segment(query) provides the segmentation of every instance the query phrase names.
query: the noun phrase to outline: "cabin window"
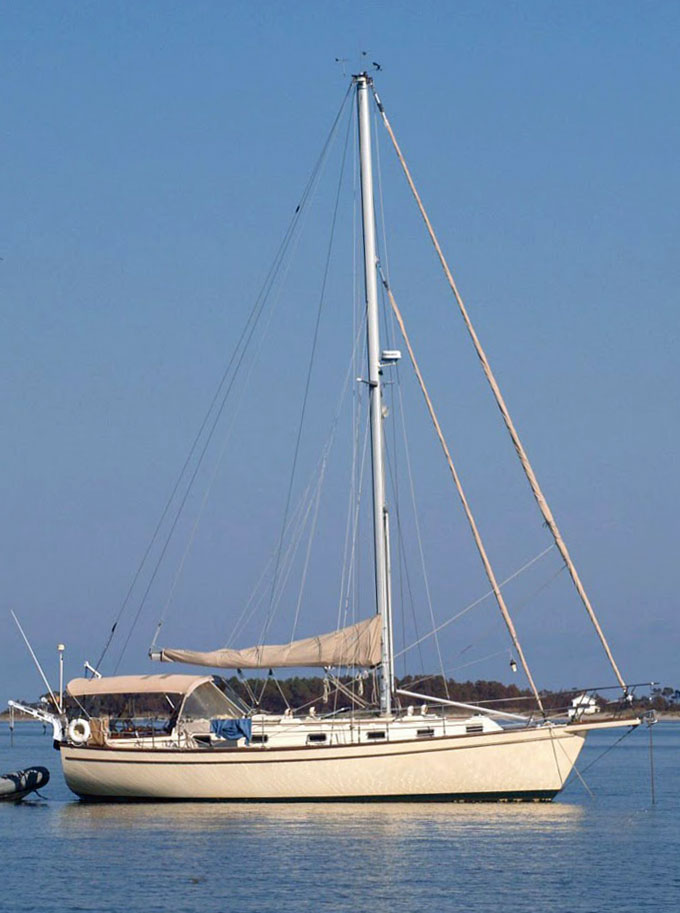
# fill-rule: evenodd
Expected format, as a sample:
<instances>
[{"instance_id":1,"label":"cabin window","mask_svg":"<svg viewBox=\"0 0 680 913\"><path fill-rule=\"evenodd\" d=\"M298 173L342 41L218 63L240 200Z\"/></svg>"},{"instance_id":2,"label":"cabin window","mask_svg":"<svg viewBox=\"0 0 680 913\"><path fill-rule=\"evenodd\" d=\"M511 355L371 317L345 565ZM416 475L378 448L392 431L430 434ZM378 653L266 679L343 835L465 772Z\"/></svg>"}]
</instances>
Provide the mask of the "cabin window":
<instances>
[{"instance_id":1,"label":"cabin window","mask_svg":"<svg viewBox=\"0 0 680 913\"><path fill-rule=\"evenodd\" d=\"M269 736L265 734L261 734L259 735L253 735L251 738L251 744L267 744Z\"/></svg>"},{"instance_id":2,"label":"cabin window","mask_svg":"<svg viewBox=\"0 0 680 913\"><path fill-rule=\"evenodd\" d=\"M215 684L209 681L200 685L188 695L182 708L181 719L185 721L227 718L237 718L243 715L240 710Z\"/></svg>"},{"instance_id":3,"label":"cabin window","mask_svg":"<svg viewBox=\"0 0 680 913\"><path fill-rule=\"evenodd\" d=\"M250 709L231 686L227 680L220 676L213 676L213 683L239 711L238 715L242 717L248 716Z\"/></svg>"},{"instance_id":4,"label":"cabin window","mask_svg":"<svg viewBox=\"0 0 680 913\"><path fill-rule=\"evenodd\" d=\"M378 740L386 738L386 732L381 730L381 731L376 730L374 731L370 731L366 733L366 738L369 740Z\"/></svg>"},{"instance_id":5,"label":"cabin window","mask_svg":"<svg viewBox=\"0 0 680 913\"><path fill-rule=\"evenodd\" d=\"M429 728L417 729L417 738L423 738L434 737L435 733L434 728L430 727Z\"/></svg>"},{"instance_id":6,"label":"cabin window","mask_svg":"<svg viewBox=\"0 0 680 913\"><path fill-rule=\"evenodd\" d=\"M312 733L307 736L307 743L325 743L327 740L327 734L323 733Z\"/></svg>"},{"instance_id":7,"label":"cabin window","mask_svg":"<svg viewBox=\"0 0 680 913\"><path fill-rule=\"evenodd\" d=\"M149 737L166 735L171 732L175 724L183 695L178 693L146 692L142 693L108 693L78 696L77 705L80 712L94 719L102 720L110 735L115 738Z\"/></svg>"},{"instance_id":8,"label":"cabin window","mask_svg":"<svg viewBox=\"0 0 680 913\"><path fill-rule=\"evenodd\" d=\"M466 725L466 733L481 733L485 730L482 723L476 723L474 724L470 724Z\"/></svg>"},{"instance_id":9,"label":"cabin window","mask_svg":"<svg viewBox=\"0 0 680 913\"><path fill-rule=\"evenodd\" d=\"M130 719L138 717L166 719L178 708L184 695L176 693L151 692L149 693L108 693L78 696L76 707L86 715L94 717L109 716L113 718Z\"/></svg>"}]
</instances>

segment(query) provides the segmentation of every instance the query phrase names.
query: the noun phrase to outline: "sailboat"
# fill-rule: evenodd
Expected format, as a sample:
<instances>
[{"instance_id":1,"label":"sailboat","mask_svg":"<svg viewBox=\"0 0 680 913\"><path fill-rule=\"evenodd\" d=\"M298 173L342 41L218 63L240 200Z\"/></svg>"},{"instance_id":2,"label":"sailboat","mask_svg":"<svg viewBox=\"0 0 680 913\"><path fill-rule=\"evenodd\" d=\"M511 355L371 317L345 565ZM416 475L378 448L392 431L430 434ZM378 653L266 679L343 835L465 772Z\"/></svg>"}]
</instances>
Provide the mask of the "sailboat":
<instances>
[{"instance_id":1,"label":"sailboat","mask_svg":"<svg viewBox=\"0 0 680 913\"><path fill-rule=\"evenodd\" d=\"M368 617L334 631L282 644L259 644L247 648L223 647L207 651L153 646L152 660L219 670L323 669L337 687L344 687L334 670L354 669L356 681L372 673L379 684L378 707L356 698L349 713L319 715L314 707L274 715L248 705L216 675L166 673L83 677L68 682L69 711L54 715L55 739L67 784L81 798L91 800L363 801L416 800L476 801L552 800L566 784L589 731L640 724L630 712L594 720L577 713L553 717L544 707L445 438L397 303L377 257L372 142L372 113L385 126L443 268L535 498L614 671L626 707L629 690L614 658L521 442L428 217L371 76L364 71L351 79L357 108L360 171L367 366L372 490L372 545L376 611ZM493 594L536 703L536 712L524 714L438 698L395 687L389 511L386 489L383 393L385 371L401 357L400 351L381 349L378 298L381 284L394 313Z\"/></svg>"}]
</instances>

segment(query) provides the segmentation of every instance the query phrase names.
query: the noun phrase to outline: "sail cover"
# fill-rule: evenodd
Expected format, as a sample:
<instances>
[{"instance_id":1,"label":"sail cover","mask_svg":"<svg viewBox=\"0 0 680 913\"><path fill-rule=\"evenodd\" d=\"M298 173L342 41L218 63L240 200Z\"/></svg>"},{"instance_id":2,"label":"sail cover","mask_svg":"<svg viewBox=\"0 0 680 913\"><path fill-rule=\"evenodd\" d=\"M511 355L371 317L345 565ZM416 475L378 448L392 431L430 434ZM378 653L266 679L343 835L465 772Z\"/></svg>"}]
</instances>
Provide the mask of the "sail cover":
<instances>
[{"instance_id":1,"label":"sail cover","mask_svg":"<svg viewBox=\"0 0 680 913\"><path fill-rule=\"evenodd\" d=\"M155 657L163 661L232 669L250 669L296 667L355 666L375 666L381 661L381 625L380 616L376 615L369 619L329 633L294 641L284 645L262 645L242 649L222 648L212 651L205 652L182 649L165 648Z\"/></svg>"}]
</instances>

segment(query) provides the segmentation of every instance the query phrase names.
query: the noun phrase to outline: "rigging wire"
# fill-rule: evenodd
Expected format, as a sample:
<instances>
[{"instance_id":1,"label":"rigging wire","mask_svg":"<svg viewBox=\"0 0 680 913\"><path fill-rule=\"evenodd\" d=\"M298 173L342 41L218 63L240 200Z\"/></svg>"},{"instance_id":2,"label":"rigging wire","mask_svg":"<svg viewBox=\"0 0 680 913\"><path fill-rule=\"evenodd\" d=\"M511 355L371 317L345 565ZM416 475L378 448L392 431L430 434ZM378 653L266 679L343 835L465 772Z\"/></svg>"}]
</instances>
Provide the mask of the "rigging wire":
<instances>
[{"instance_id":1,"label":"rigging wire","mask_svg":"<svg viewBox=\"0 0 680 913\"><path fill-rule=\"evenodd\" d=\"M484 594L465 607L457 613L439 625L435 630L431 631L424 635L418 640L410 644L397 654L397 657L416 646L443 629L494 595L495 591L491 589ZM498 583L499 590L503 588L509 583L520 575L556 547L552 544L536 555L517 570L503 580Z\"/></svg>"},{"instance_id":2,"label":"rigging wire","mask_svg":"<svg viewBox=\"0 0 680 913\"><path fill-rule=\"evenodd\" d=\"M331 224L331 228L314 329L311 352L307 371L302 405L284 511L270 598L270 608L269 615L261 632L260 643L264 643L273 615L273 608L285 528L291 500L308 401L319 333L320 324L333 249L340 199L340 195L344 174L352 119L349 116Z\"/></svg>"},{"instance_id":3,"label":"rigging wire","mask_svg":"<svg viewBox=\"0 0 680 913\"><path fill-rule=\"evenodd\" d=\"M392 419L392 436L394 469L389 462L389 451L386 450L393 485L398 534L400 538L399 549L399 587L401 607L402 635L402 644L406 639L404 584L404 578L406 574L412 618L417 639L419 637L417 616L412 589L401 520L399 484L397 436L396 420ZM394 385L398 395L401 430L410 488L411 502L419 550L421 567L432 626L435 622L415 495L408 436L407 432L400 369L397 362L393 368L397 384L389 384L390 403L393 414L395 410ZM379 261L384 265L384 272L389 281L390 274L382 174L380 134L377 129L378 112L374 109L374 124L377 141L375 145L378 182L378 194L382 242ZM385 335L389 348L393 348L396 335L394 312L387 306L384 284L380 284ZM444 674L442 653L438 637L435 634L435 642L445 690L448 698L448 685ZM421 668L424 668L422 653L419 646Z\"/></svg>"},{"instance_id":4,"label":"rigging wire","mask_svg":"<svg viewBox=\"0 0 680 913\"><path fill-rule=\"evenodd\" d=\"M637 728L637 724L632 726L625 732L613 743L605 749L590 762L581 772L583 774L586 772L603 758L607 754L615 748Z\"/></svg>"},{"instance_id":5,"label":"rigging wire","mask_svg":"<svg viewBox=\"0 0 680 913\"><path fill-rule=\"evenodd\" d=\"M563 563L553 574L522 601L515 606L515 614L529 605L542 592L547 589L566 568ZM501 650L450 668L446 672L447 677L459 670L502 655L508 655L509 647L505 647ZM470 650L484 641L489 635L495 631L497 624L489 627L478 637L458 652L457 656L462 657ZM546 554L542 552L500 584L504 586ZM480 602L492 595L492 590L486 595L443 624L447 625L458 619L461 615L480 604ZM421 682L439 677L435 675L427 675L417 681ZM551 545L548 550L552 549L555 545Z\"/></svg>"},{"instance_id":6,"label":"rigging wire","mask_svg":"<svg viewBox=\"0 0 680 913\"><path fill-rule=\"evenodd\" d=\"M409 484L416 536L425 590L426 599L428 607L441 673L447 698L448 698L448 686L444 670L444 663L437 631L428 574L426 564L421 531L417 508L414 481L403 407L403 401L400 388L400 409L408 480Z\"/></svg>"},{"instance_id":7,"label":"rigging wire","mask_svg":"<svg viewBox=\"0 0 680 913\"><path fill-rule=\"evenodd\" d=\"M353 610L352 620L355 620L357 596L357 585L358 569L356 565L358 552L357 545L358 541L360 512L363 490L364 475L367 461L369 430L369 424L367 419L364 428L362 451L359 466L358 483L356 487L356 499L350 506L352 510L352 533L349 554L342 573L340 592L337 627L341 628L347 624L350 603ZM344 603L344 611L341 622L341 611ZM350 600L350 592L354 593Z\"/></svg>"},{"instance_id":8,"label":"rigging wire","mask_svg":"<svg viewBox=\"0 0 680 913\"><path fill-rule=\"evenodd\" d=\"M141 600L125 641L120 652L114 671L116 672L123 658L128 645L162 563L189 496L225 407L239 371L253 336L264 307L265 299L255 320L252 325L245 344L238 359L234 373L229 383L215 415L193 471L180 502L148 583Z\"/></svg>"},{"instance_id":9,"label":"rigging wire","mask_svg":"<svg viewBox=\"0 0 680 913\"><path fill-rule=\"evenodd\" d=\"M522 600L514 605L513 612L516 614L525 608L531 603L543 592L548 589L561 574L566 570L566 566L562 563L551 575ZM471 649L481 643L497 630L497 618L496 622L485 629L475 640L459 651L458 655L462 656Z\"/></svg>"},{"instance_id":10,"label":"rigging wire","mask_svg":"<svg viewBox=\"0 0 680 913\"><path fill-rule=\"evenodd\" d=\"M460 502L462 506L486 574L493 591L498 607L505 622L508 632L534 696L539 710L543 712L543 704L518 637L515 626L504 599L473 514L439 422L421 372L400 311L386 278L380 269L383 283L396 318L433 425L452 477Z\"/></svg>"},{"instance_id":11,"label":"rigging wire","mask_svg":"<svg viewBox=\"0 0 680 913\"><path fill-rule=\"evenodd\" d=\"M144 568L184 477L217 404L238 354L242 350L232 378L208 432L207 440L198 457L198 464L188 483L149 583L143 596L114 670L119 666L175 529L232 387L240 366L264 307L309 200L315 188L329 149L334 138L346 104L351 92L351 84L347 90L291 219L261 288L207 410L152 536L117 615L97 665L101 664L109 648L122 616Z\"/></svg>"},{"instance_id":12,"label":"rigging wire","mask_svg":"<svg viewBox=\"0 0 680 913\"><path fill-rule=\"evenodd\" d=\"M380 258L384 265L386 276L390 276L386 225L385 218L380 147L381 147L377 112L373 110L373 128L376 139L375 150L377 168L379 209L382 240L380 251ZM397 534L401 541L403 536L400 513L400 496L397 436L396 423L393 418L391 425L394 469L390 468L397 524ZM406 642L406 623L404 589L405 549L402 540L398 545L398 582L402 643ZM394 318L385 302L384 289L381 285L381 295L382 313L387 347L393 350L394 328ZM394 383L388 386L391 412L394 416ZM398 362L392 367L397 384L400 389L401 379ZM416 632L417 624L414 601L411 594L410 606ZM404 656L403 667L403 674L406 674L406 659ZM386 447L386 452L389 461L389 452ZM394 610L391 615L394 619Z\"/></svg>"},{"instance_id":13,"label":"rigging wire","mask_svg":"<svg viewBox=\"0 0 680 913\"><path fill-rule=\"evenodd\" d=\"M417 617L409 567L406 557L406 546L401 527L401 513L397 509L396 514L398 534L398 544L401 564L403 565L404 573L413 620L415 634L417 639L413 646L418 646L418 651L421 669L424 670L424 659L420 645L427 637L420 638ZM409 648L406 648L395 655L395 659L405 654Z\"/></svg>"},{"instance_id":14,"label":"rigging wire","mask_svg":"<svg viewBox=\"0 0 680 913\"><path fill-rule=\"evenodd\" d=\"M533 469L518 433L514 425L490 364L472 323L418 191L378 94L372 85L373 94L379 111L428 232L482 367L539 509L561 555L568 568L572 581L599 639L618 682L624 693L628 694L628 688L615 660L610 647L563 538Z\"/></svg>"},{"instance_id":15,"label":"rigging wire","mask_svg":"<svg viewBox=\"0 0 680 913\"><path fill-rule=\"evenodd\" d=\"M243 401L248 382L253 371L263 345L282 291L283 285L290 269L292 254L288 261L285 272L276 296L269 311L269 315L257 345L257 349L251 360L241 392L223 443L222 448L215 465L212 476L206 489L182 558L171 587L170 593L165 604L150 648L150 652L154 648L184 566L187 557L191 549L203 511L206 505L213 484L217 476L221 462L226 452L227 446ZM295 243L295 250L299 241L300 233L298 233ZM301 534L305 524L299 529Z\"/></svg>"},{"instance_id":16,"label":"rigging wire","mask_svg":"<svg viewBox=\"0 0 680 913\"><path fill-rule=\"evenodd\" d=\"M314 517L317 512L325 473L350 381L356 349L361 337L361 331L357 336L337 401L334 414L325 443L323 444L319 458L305 489L296 506L289 517L285 538L288 544L282 556L279 577L280 585L277 591L274 607L278 606L293 566L294 561L310 516ZM235 623L227 642L232 644L236 637L260 607L265 597L266 589L265 583L275 559L276 549L270 556L244 608ZM306 560L306 565L309 557L309 546L313 538L313 518ZM300 590L299 599L301 599L304 581Z\"/></svg>"},{"instance_id":17,"label":"rigging wire","mask_svg":"<svg viewBox=\"0 0 680 913\"><path fill-rule=\"evenodd\" d=\"M161 530L164 521L173 502L210 417L214 409L237 354L247 333L249 325L256 313L263 291L261 291L254 303L241 334L218 384L214 395L190 447L189 451L175 482L152 535L117 614L101 654L94 667L98 669L106 656L119 622L136 586L138 580ZM276 263L290 231L290 225L275 258ZM266 279L264 288L268 283L271 270Z\"/></svg>"},{"instance_id":18,"label":"rigging wire","mask_svg":"<svg viewBox=\"0 0 680 913\"><path fill-rule=\"evenodd\" d=\"M351 593L351 616L349 612L349 605L345 606L344 623L350 618L354 622L362 611L361 601L361 551L357 549L361 531L361 507L368 449L370 398L362 383L357 382L354 388L353 488L356 504L351 552L351 575L347 592L348 600ZM363 225L360 230L359 215L362 205L362 197L360 172L359 133L358 109L355 108L355 126L353 140L353 213L352 229L353 247L353 323L354 333L360 326L364 331L364 341L359 362L355 360L353 377L358 377L361 369L357 365L367 363L368 351L367 314L359 265L363 259ZM363 448L357 477L357 462L361 437L362 420L365 422Z\"/></svg>"},{"instance_id":19,"label":"rigging wire","mask_svg":"<svg viewBox=\"0 0 680 913\"><path fill-rule=\"evenodd\" d=\"M193 545L200 522L229 443L241 407L244 399L246 389L261 350L274 313L275 306L278 302L278 295L270 310L268 319L259 340L256 352L251 361L231 420L223 441L222 447L215 463L211 477L206 487L180 562L173 579L169 594L165 602L150 648L150 652L154 649L162 627L165 622L175 591L182 574L187 559Z\"/></svg>"},{"instance_id":20,"label":"rigging wire","mask_svg":"<svg viewBox=\"0 0 680 913\"><path fill-rule=\"evenodd\" d=\"M298 596L295 615L291 633L291 641L294 639L303 597L311 553L317 522L321 496L328 461L339 422L342 408L352 374L352 370L355 360L355 355L359 340L359 335L354 340L349 364L338 400L332 424L322 458L322 464L318 480L313 519L310 528L308 543Z\"/></svg>"},{"instance_id":21,"label":"rigging wire","mask_svg":"<svg viewBox=\"0 0 680 913\"><path fill-rule=\"evenodd\" d=\"M453 673L503 655L507 655L509 648L505 647L502 649L467 662L453 666L446 670L446 675L450 677ZM439 678L439 674L432 674L423 676L410 682L408 687L416 687L424 682ZM527 699L533 700L533 696ZM480 701L476 703L485 703Z\"/></svg>"},{"instance_id":22,"label":"rigging wire","mask_svg":"<svg viewBox=\"0 0 680 913\"><path fill-rule=\"evenodd\" d=\"M336 618L336 630L346 624L350 603L349 595L354 583L350 561L350 548L354 549L355 539L355 500L361 497L361 485L357 493L357 465L360 430L361 400L362 385L356 381L352 388L352 399L350 415L351 450L351 466L339 588ZM352 147L353 152L352 171L352 238L351 242L352 256L352 331L355 342L350 365L353 379L357 377L357 351L356 340L363 338L365 350L365 321L361 321L358 314L357 237L357 146L356 137L357 121L355 117ZM333 712L337 712L337 704L340 692L336 687L334 693ZM356 597L351 600L352 612L352 621L356 621ZM361 468L361 478L363 478L363 459L365 455L366 441L365 437ZM347 597L345 597L345 588L347 584ZM354 703L350 711L354 714ZM343 600L345 609L343 618Z\"/></svg>"},{"instance_id":23,"label":"rigging wire","mask_svg":"<svg viewBox=\"0 0 680 913\"><path fill-rule=\"evenodd\" d=\"M314 484L318 476L318 464L317 464L303 493L289 519L286 535L290 534L290 541L283 558L284 568L292 561L301 540L302 533L306 526L313 501ZM271 553L260 576L234 625L226 643L233 643L261 605L265 598L268 587L267 580L276 556L276 547Z\"/></svg>"}]
</instances>

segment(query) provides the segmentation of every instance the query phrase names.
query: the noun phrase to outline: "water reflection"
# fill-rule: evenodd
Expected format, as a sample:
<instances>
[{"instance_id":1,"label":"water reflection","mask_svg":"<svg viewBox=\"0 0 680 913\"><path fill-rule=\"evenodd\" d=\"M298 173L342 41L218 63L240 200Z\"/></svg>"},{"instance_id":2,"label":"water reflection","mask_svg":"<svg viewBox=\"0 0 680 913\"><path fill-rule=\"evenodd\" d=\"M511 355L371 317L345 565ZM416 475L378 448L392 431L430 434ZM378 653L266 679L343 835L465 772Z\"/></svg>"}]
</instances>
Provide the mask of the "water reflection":
<instances>
[{"instance_id":1,"label":"water reflection","mask_svg":"<svg viewBox=\"0 0 680 913\"><path fill-rule=\"evenodd\" d=\"M88 805L78 802L67 790L48 737L21 735L14 750L0 738L0 768L7 770L40 762L53 772L45 800L0 807L0 846L7 846L11 864L5 867L0 909L20 913L62 913L77 907L102 913L143 910L147 913L228 913L329 913L368 909L373 913L498 913L499 908L547 913L635 913L677 909L680 884L671 864L680 854L680 790L677 765L680 727L658 727L654 734L657 805L650 807L648 738L633 736L589 771L585 767L614 740L603 733L585 747L584 776L597 798L590 800L577 780L553 804L250 804L208 803ZM72 891L82 891L76 905ZM644 876L659 871L663 877Z\"/></svg>"},{"instance_id":2,"label":"water reflection","mask_svg":"<svg viewBox=\"0 0 680 913\"><path fill-rule=\"evenodd\" d=\"M234 834L285 829L287 834L316 833L323 837L361 835L369 831L375 836L409 838L451 836L463 832L469 835L478 835L489 831L518 833L577 829L585 817L582 806L553 803L464 804L452 803L403 803L375 804L345 803L263 804L195 803L157 803L85 804L76 801L62 805L54 818L57 829L85 831L144 829L150 831L171 829L176 833L194 834L217 831Z\"/></svg>"}]
</instances>

